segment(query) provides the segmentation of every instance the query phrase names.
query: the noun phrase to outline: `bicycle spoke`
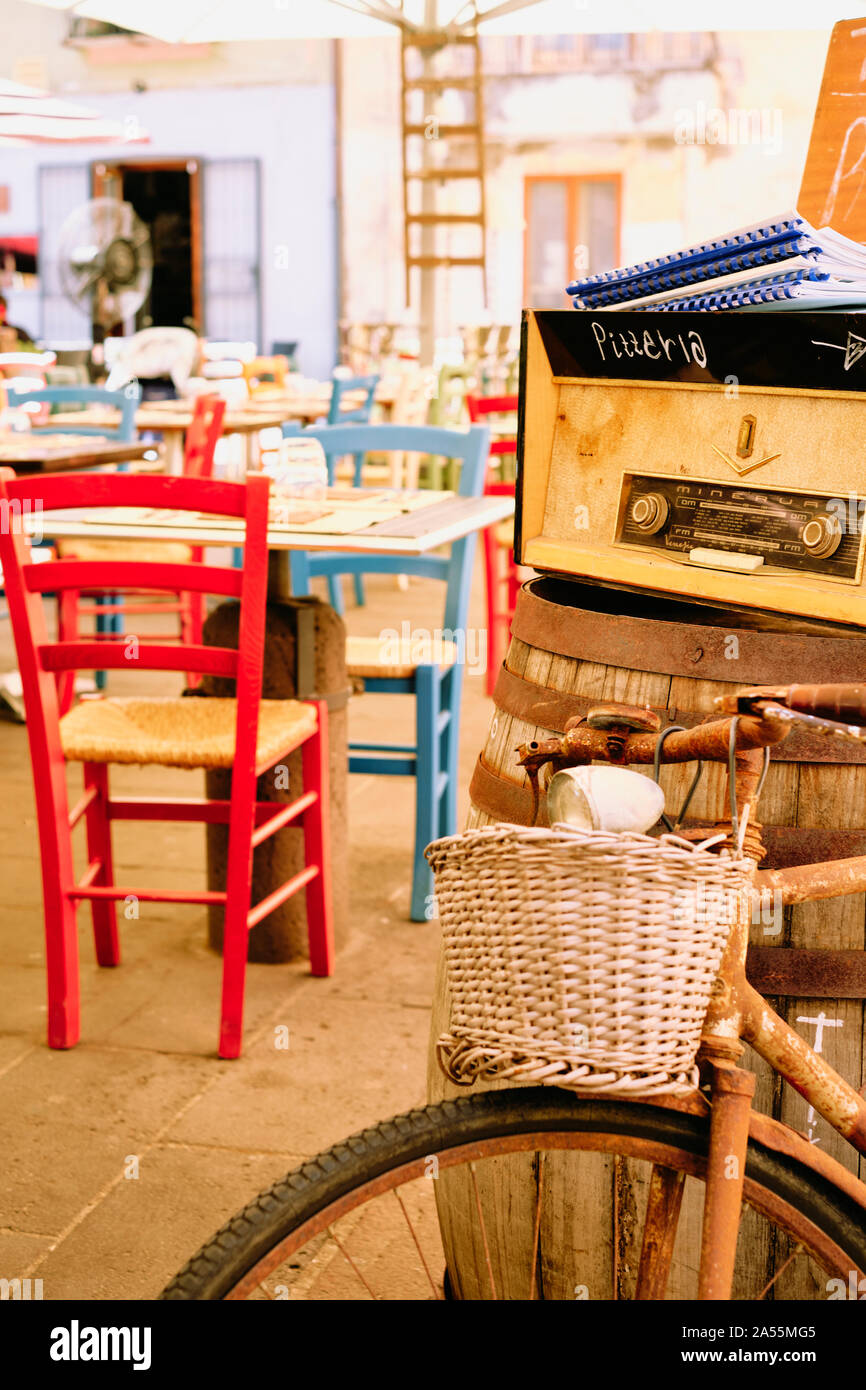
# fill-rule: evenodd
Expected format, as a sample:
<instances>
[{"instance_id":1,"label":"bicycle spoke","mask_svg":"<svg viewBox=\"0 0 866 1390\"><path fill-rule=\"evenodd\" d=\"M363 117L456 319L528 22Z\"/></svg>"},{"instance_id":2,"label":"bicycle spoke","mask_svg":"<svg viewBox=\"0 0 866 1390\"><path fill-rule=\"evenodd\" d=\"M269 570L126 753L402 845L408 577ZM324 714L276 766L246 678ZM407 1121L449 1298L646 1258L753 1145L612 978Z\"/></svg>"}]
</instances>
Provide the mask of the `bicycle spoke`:
<instances>
[{"instance_id":1,"label":"bicycle spoke","mask_svg":"<svg viewBox=\"0 0 866 1390\"><path fill-rule=\"evenodd\" d=\"M664 1298L677 1231L685 1183L685 1173L654 1164L651 1173L646 1217L635 1294L635 1300L660 1300Z\"/></svg>"},{"instance_id":2,"label":"bicycle spoke","mask_svg":"<svg viewBox=\"0 0 866 1390\"><path fill-rule=\"evenodd\" d=\"M800 1253L804 1253L804 1247L798 1243L788 1258L756 1297L753 1301L761 1301L769 1290Z\"/></svg>"},{"instance_id":3,"label":"bicycle spoke","mask_svg":"<svg viewBox=\"0 0 866 1390\"><path fill-rule=\"evenodd\" d=\"M333 1228L329 1226L327 1229L329 1235L365 1288L373 1301L378 1301L375 1294L367 1280L353 1259L334 1232Z\"/></svg>"},{"instance_id":4,"label":"bicycle spoke","mask_svg":"<svg viewBox=\"0 0 866 1390\"><path fill-rule=\"evenodd\" d=\"M394 1194L402 1211L417 1251L422 1263L429 1283L435 1299L439 1301L439 1294L428 1265L418 1238L398 1188L394 1188Z\"/></svg>"},{"instance_id":5,"label":"bicycle spoke","mask_svg":"<svg viewBox=\"0 0 866 1390\"><path fill-rule=\"evenodd\" d=\"M537 1199L534 1225L529 1298L534 1301L535 1294L537 1259L539 1246L543 1183L543 1164L538 1162Z\"/></svg>"},{"instance_id":6,"label":"bicycle spoke","mask_svg":"<svg viewBox=\"0 0 866 1390\"><path fill-rule=\"evenodd\" d=\"M487 1234L479 1192L477 1179L476 1166L474 1162L470 1162L469 1166L474 1192L476 1206L478 1214L484 1248L486 1262L493 1300L497 1300L498 1296L493 1271Z\"/></svg>"}]
</instances>

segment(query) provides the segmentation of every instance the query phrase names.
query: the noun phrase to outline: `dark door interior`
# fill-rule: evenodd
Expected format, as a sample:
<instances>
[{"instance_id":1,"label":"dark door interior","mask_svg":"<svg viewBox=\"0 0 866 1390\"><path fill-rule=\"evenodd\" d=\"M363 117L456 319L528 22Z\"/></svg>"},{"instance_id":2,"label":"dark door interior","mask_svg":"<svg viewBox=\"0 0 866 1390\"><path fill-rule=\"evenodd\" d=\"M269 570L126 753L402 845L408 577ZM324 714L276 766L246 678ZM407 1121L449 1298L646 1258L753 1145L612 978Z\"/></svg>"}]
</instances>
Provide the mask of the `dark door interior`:
<instances>
[{"instance_id":1,"label":"dark door interior","mask_svg":"<svg viewBox=\"0 0 866 1390\"><path fill-rule=\"evenodd\" d=\"M150 231L153 259L151 291L136 315L136 329L152 326L194 326L191 179L188 170L173 168L140 169L128 165L123 167L123 198L130 203Z\"/></svg>"}]
</instances>

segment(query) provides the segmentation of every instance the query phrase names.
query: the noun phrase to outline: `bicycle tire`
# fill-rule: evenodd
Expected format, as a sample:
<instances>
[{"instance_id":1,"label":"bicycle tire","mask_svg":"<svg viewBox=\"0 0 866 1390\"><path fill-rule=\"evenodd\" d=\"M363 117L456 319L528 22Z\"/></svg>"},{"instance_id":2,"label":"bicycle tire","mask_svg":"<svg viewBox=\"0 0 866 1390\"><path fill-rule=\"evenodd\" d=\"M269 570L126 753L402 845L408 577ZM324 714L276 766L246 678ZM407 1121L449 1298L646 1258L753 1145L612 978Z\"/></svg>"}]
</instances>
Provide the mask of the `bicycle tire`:
<instances>
[{"instance_id":1,"label":"bicycle tire","mask_svg":"<svg viewBox=\"0 0 866 1390\"><path fill-rule=\"evenodd\" d=\"M485 1144L546 1135L551 1147L569 1147L567 1135L607 1136L654 1145L689 1156L699 1169L706 1158L709 1130L707 1117L646 1104L579 1099L557 1088L530 1087L481 1093L404 1113L357 1133L299 1166L250 1202L201 1247L158 1296L160 1300L209 1301L246 1296L236 1292L262 1262L295 1234L316 1221L322 1224L361 1202L365 1188L433 1155L454 1155L473 1145L482 1157ZM745 1177L755 1191L750 1204L760 1211L762 1199L806 1219L860 1270L866 1269L866 1225L863 1208L833 1184L795 1160L750 1140Z\"/></svg>"}]
</instances>

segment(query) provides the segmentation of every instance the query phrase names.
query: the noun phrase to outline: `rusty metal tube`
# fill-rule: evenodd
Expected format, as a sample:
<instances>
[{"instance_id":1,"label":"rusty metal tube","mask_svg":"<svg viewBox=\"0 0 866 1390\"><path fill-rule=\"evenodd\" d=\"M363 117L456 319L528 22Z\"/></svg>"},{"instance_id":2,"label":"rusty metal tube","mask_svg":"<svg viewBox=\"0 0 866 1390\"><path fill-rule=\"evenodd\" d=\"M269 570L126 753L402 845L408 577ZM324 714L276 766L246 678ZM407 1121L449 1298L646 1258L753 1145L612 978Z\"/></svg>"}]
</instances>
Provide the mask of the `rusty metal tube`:
<instances>
[{"instance_id":1,"label":"rusty metal tube","mask_svg":"<svg viewBox=\"0 0 866 1390\"><path fill-rule=\"evenodd\" d=\"M584 723L572 728L562 737L521 745L518 750L520 762L525 765L559 759L581 762L608 759L609 730L591 727ZM673 732L666 738L662 756L663 763L677 763L699 760L727 762L731 720L717 720L685 730ZM791 727L780 722L746 715L739 718L736 739L737 751L758 749L785 740ZM630 763L653 764L658 735L648 731L629 734L624 743L624 761Z\"/></svg>"},{"instance_id":2,"label":"rusty metal tube","mask_svg":"<svg viewBox=\"0 0 866 1390\"><path fill-rule=\"evenodd\" d=\"M808 901L828 899L866 891L866 855L849 858L789 867L783 869L758 871L755 876L756 894L780 891L782 903L787 905Z\"/></svg>"},{"instance_id":3,"label":"rusty metal tube","mask_svg":"<svg viewBox=\"0 0 866 1390\"><path fill-rule=\"evenodd\" d=\"M737 991L742 1011L742 1036L799 1094L861 1153L866 1153L866 1101L802 1038L781 1019L751 985L742 982Z\"/></svg>"},{"instance_id":4,"label":"rusty metal tube","mask_svg":"<svg viewBox=\"0 0 866 1390\"><path fill-rule=\"evenodd\" d=\"M714 1064L712 1078L710 1136L703 1219L698 1298L702 1301L730 1300L740 1221L752 1099L755 1087L755 1075L729 1065Z\"/></svg>"},{"instance_id":5,"label":"rusty metal tube","mask_svg":"<svg viewBox=\"0 0 866 1390\"><path fill-rule=\"evenodd\" d=\"M678 1226L679 1217L685 1186L685 1171L666 1168L654 1163L651 1175L641 1252L634 1300L664 1301Z\"/></svg>"}]
</instances>

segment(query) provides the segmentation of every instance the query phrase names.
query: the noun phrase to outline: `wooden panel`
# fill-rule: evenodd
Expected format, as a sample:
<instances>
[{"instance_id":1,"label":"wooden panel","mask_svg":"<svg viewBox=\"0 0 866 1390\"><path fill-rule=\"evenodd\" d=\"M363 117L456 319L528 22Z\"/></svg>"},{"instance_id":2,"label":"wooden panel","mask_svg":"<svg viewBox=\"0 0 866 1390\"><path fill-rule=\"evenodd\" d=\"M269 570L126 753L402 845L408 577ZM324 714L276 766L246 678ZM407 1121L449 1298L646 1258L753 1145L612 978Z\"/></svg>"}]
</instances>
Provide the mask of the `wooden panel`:
<instances>
[{"instance_id":1,"label":"wooden panel","mask_svg":"<svg viewBox=\"0 0 866 1390\"><path fill-rule=\"evenodd\" d=\"M817 226L828 225L857 241L866 241L866 197L863 192L866 171L866 18L844 20L834 26L829 47L797 206L799 211Z\"/></svg>"}]
</instances>

